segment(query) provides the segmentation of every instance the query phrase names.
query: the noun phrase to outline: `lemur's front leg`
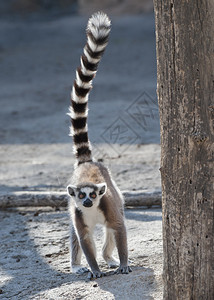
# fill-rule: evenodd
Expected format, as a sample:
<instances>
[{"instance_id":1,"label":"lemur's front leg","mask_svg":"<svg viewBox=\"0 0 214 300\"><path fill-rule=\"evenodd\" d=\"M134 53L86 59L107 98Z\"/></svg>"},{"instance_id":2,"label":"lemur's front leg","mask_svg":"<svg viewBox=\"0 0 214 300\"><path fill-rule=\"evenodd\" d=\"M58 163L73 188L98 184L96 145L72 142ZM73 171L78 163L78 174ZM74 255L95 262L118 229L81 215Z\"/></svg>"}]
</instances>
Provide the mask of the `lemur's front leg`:
<instances>
[{"instance_id":1,"label":"lemur's front leg","mask_svg":"<svg viewBox=\"0 0 214 300\"><path fill-rule=\"evenodd\" d=\"M98 278L104 276L105 274L101 272L97 263L96 258L96 252L94 243L92 235L92 233L88 227L89 226L85 225L81 214L78 212L76 215L76 220L75 225L77 233L79 237L79 241L82 249L86 257L88 263L91 269L91 271L89 274L88 278L92 279L94 278Z\"/></svg>"},{"instance_id":2,"label":"lemur's front leg","mask_svg":"<svg viewBox=\"0 0 214 300\"><path fill-rule=\"evenodd\" d=\"M127 237L126 228L124 224L121 224L116 228L115 232L115 236L116 244L118 251L119 258L120 260L120 264L119 268L114 272L117 274L121 274L119 273L125 274L129 274L127 273L132 272L132 270L128 265L128 256L127 241Z\"/></svg>"},{"instance_id":3,"label":"lemur's front leg","mask_svg":"<svg viewBox=\"0 0 214 300\"><path fill-rule=\"evenodd\" d=\"M84 234L85 235L80 237L80 243L83 251L86 257L88 263L91 269L91 271L88 277L89 279L98 278L99 278L105 275L103 272L101 272L97 263L96 258L94 242L92 236L89 232L87 232Z\"/></svg>"},{"instance_id":4,"label":"lemur's front leg","mask_svg":"<svg viewBox=\"0 0 214 300\"><path fill-rule=\"evenodd\" d=\"M71 225L70 232L70 243L71 261L71 269L73 273L79 274L79 275L89 271L87 267L83 267L81 264L82 250L80 246L78 238L76 234L75 229L73 225Z\"/></svg>"}]
</instances>

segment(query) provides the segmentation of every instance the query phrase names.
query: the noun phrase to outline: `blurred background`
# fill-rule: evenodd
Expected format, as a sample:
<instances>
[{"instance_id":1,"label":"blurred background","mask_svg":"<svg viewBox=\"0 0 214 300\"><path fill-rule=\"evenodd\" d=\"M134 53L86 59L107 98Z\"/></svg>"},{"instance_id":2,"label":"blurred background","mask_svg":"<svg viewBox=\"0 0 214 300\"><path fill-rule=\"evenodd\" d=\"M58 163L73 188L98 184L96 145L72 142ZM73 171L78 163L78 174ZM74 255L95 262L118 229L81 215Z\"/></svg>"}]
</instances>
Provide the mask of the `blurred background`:
<instances>
[{"instance_id":1,"label":"blurred background","mask_svg":"<svg viewBox=\"0 0 214 300\"><path fill-rule=\"evenodd\" d=\"M112 0L108 1L104 0L103 1L93 0L54 0L9 0L0 2L1 15L4 16L6 15L9 16L13 14L25 16L28 14L39 13L44 13L48 14L53 13L55 16L73 13L84 14L91 14L95 11L100 10L105 10L106 13L111 14L119 15L124 14L138 14L148 12L152 12L153 8L153 1L151 0Z\"/></svg>"},{"instance_id":2,"label":"blurred background","mask_svg":"<svg viewBox=\"0 0 214 300\"><path fill-rule=\"evenodd\" d=\"M8 0L0 2L0 113L0 148L1 186L3 191L22 189L63 189L70 175L74 159L72 152L72 143L69 133L70 120L67 114L70 103L70 92L86 39L85 30L89 16L94 12L101 10L107 13L112 21L112 28L108 45L99 67L89 99L89 137L93 145L95 158L107 161L122 188L139 189L146 186L160 187L159 170L159 145L160 139L159 118L156 89L155 25L152 0L113 0L109 1L65 0Z\"/></svg>"},{"instance_id":3,"label":"blurred background","mask_svg":"<svg viewBox=\"0 0 214 300\"><path fill-rule=\"evenodd\" d=\"M112 31L109 44L99 69L90 98L89 126L91 139L94 143L108 142L113 143L159 143L159 132L158 109L156 97L155 31L152 1L148 0L142 1L119 1L114 0L110 1L34 0L9 0L0 2L1 22L0 33L1 37L0 46L1 88L1 122L0 139L1 143L52 143L69 142L68 131L70 121L66 114L70 99L70 91L75 75L75 70L79 63L79 59L86 40L85 32L88 16L101 9L108 14L112 20ZM127 132L117 140L105 136L110 133L107 129L112 127Z\"/></svg>"}]
</instances>

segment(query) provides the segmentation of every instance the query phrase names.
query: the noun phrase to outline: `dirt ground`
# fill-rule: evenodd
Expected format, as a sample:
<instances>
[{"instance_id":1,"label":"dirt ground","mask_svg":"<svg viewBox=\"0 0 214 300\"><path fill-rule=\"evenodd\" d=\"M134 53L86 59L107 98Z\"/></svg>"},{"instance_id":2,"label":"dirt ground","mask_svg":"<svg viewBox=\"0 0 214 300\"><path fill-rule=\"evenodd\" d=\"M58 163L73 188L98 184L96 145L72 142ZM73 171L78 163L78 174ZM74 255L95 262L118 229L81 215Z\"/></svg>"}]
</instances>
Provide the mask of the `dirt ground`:
<instances>
[{"instance_id":1,"label":"dirt ground","mask_svg":"<svg viewBox=\"0 0 214 300\"><path fill-rule=\"evenodd\" d=\"M69 135L69 120L66 114L68 110L70 90L85 40L86 18L77 16L66 16L58 18L37 20L5 19L0 20L0 80L1 88L0 101L1 105L0 116L0 196L18 191L64 191L72 173L74 158L72 152L72 145ZM69 220L67 211L63 208L58 210L49 207L7 208L0 211L0 299L102 299L162 299L162 263L161 208L125 208L128 235L129 255L133 271L128 275L112 275L93 281L87 281L87 275L77 276L70 273L69 265L68 236ZM89 135L92 142L95 156L109 166L116 181L122 190L160 190L159 162L160 158L158 106L155 93L156 81L154 19L152 14L112 18L112 32L109 44L100 66L90 98L89 110ZM108 270L101 256L102 230L99 226L95 233L98 252L98 262L103 270Z\"/></svg>"},{"instance_id":2,"label":"dirt ground","mask_svg":"<svg viewBox=\"0 0 214 300\"><path fill-rule=\"evenodd\" d=\"M95 281L87 281L87 275L76 276L70 273L69 258L69 244L68 227L69 221L67 211L47 211L43 209L37 210L33 209L24 209L0 211L1 223L1 278L2 290L1 299L92 299L136 299L161 299L162 253L161 220L161 210L156 208L150 209L126 209L126 220L128 232L129 256L133 272L127 275L113 275L98 279ZM95 234L98 251L98 262L102 270L108 271L105 263L101 256L102 240L102 229L98 227Z\"/></svg>"}]
</instances>

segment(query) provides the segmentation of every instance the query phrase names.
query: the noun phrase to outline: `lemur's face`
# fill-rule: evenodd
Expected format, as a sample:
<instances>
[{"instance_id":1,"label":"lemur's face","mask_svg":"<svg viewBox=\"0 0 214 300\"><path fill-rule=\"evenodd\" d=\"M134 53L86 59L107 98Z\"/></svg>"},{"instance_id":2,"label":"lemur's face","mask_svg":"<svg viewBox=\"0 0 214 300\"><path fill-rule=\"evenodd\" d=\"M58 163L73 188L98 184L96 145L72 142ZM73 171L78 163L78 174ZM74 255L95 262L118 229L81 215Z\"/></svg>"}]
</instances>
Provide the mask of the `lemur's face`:
<instances>
[{"instance_id":1,"label":"lemur's face","mask_svg":"<svg viewBox=\"0 0 214 300\"><path fill-rule=\"evenodd\" d=\"M106 193L107 187L105 183L97 184L96 184L87 183L75 186L69 185L67 188L68 194L74 198L77 206L80 207L82 206L87 207L98 206L101 198Z\"/></svg>"}]
</instances>

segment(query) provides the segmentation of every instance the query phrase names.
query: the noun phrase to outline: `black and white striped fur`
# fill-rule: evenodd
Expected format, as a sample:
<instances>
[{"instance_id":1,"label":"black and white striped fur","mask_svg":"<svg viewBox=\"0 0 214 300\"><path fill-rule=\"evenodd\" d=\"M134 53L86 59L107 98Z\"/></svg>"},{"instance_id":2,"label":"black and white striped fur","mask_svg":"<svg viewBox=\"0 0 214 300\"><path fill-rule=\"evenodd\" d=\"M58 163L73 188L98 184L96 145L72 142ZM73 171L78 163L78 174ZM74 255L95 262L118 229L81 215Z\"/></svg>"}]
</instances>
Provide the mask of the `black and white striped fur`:
<instances>
[{"instance_id":1,"label":"black and white striped fur","mask_svg":"<svg viewBox=\"0 0 214 300\"><path fill-rule=\"evenodd\" d=\"M71 105L69 110L69 114L71 118L72 124L70 130L70 134L73 138L74 150L79 164L88 161L92 161L91 146L88 137L87 119L88 115L88 99L89 93L92 87L92 82L96 74L99 63L107 45L109 36L111 23L108 17L104 13L98 12L100 13L95 14L89 19L87 29L86 31L87 35L87 42L84 48L83 54L81 57L81 63L80 67L76 70L76 79L75 79L71 94Z\"/></svg>"},{"instance_id":2,"label":"black and white striped fur","mask_svg":"<svg viewBox=\"0 0 214 300\"><path fill-rule=\"evenodd\" d=\"M131 272L128 262L127 237L124 221L123 202L123 196L113 180L109 171L102 163L94 162L92 158L90 143L88 137L87 121L88 111L88 96L92 86L92 81L96 74L98 65L107 44L110 30L110 20L105 14L100 12L93 15L89 20L87 28L87 43L84 49L84 53L81 57L81 65L76 72L76 78L71 95L71 105L69 113L72 123L70 132L73 138L75 154L77 159L70 185L68 185L67 190L70 196L69 207L72 221L71 232L71 264L72 272L81 274L89 270L81 265L82 250L90 267L89 278L96 278L105 275L100 270L96 260L96 250L93 238L93 233L95 226L99 223L104 225L106 229L105 241L103 248L103 257L109 267L118 267L115 273L121 273L126 274ZM119 257L119 262L111 255L116 245Z\"/></svg>"}]
</instances>

